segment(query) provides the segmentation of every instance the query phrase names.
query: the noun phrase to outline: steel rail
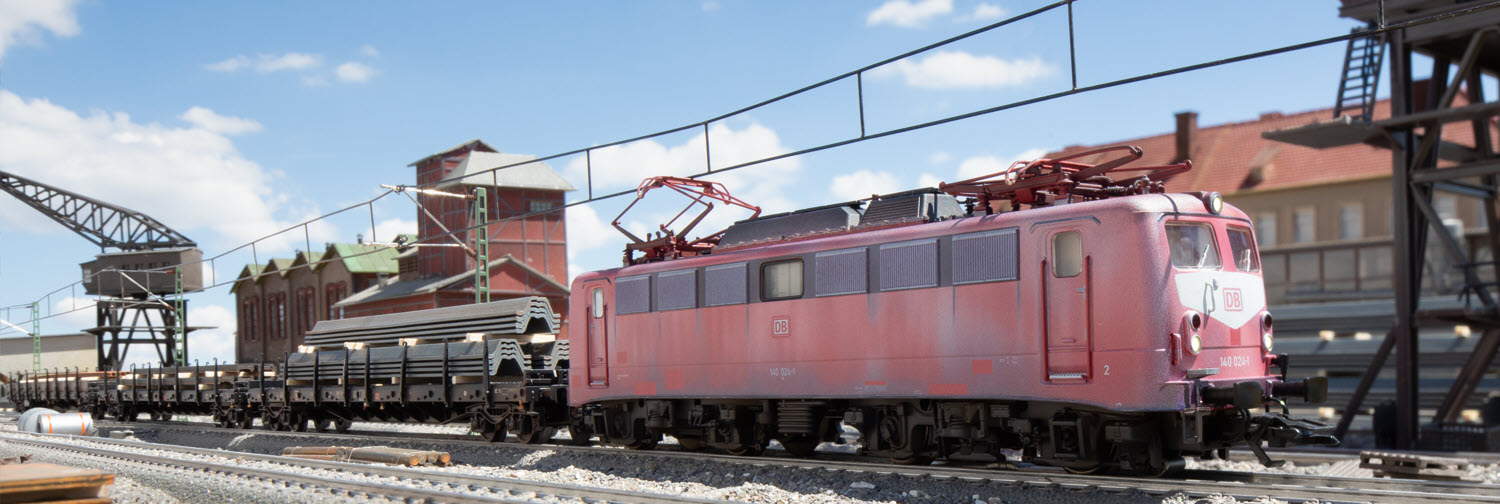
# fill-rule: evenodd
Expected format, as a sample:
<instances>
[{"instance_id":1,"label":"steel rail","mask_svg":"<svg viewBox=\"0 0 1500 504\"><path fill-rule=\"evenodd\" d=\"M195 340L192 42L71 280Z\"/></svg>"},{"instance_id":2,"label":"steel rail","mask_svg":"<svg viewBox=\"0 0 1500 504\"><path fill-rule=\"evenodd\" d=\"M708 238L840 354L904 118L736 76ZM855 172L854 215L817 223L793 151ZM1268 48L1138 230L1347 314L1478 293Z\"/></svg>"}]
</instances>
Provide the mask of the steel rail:
<instances>
[{"instance_id":1,"label":"steel rail","mask_svg":"<svg viewBox=\"0 0 1500 504\"><path fill-rule=\"evenodd\" d=\"M137 441L64 435L30 434L36 437L56 437L66 439L85 439L92 442L130 448L167 451L209 457L241 459L286 465L296 468L309 468L403 480L448 484L459 489L478 487L497 491L518 492L605 503L674 504L705 504L727 502L722 501L654 493L619 490L487 476L477 476L394 467L306 459ZM235 474L246 470L263 471L276 478L316 479L315 485L322 486L324 482L336 485L328 488L352 487L356 484L369 485L380 492L369 492L373 495L403 496L398 493L382 493L388 488L394 492L410 490L418 493L408 497L435 502L532 502L528 499L515 501L374 483L360 483L345 479L334 479L268 470L258 470L232 466L129 453L128 460L160 459L171 465L195 463L226 468ZM121 454L127 452L85 447L66 443L0 434L6 441L66 450L84 450L106 454Z\"/></svg>"},{"instance_id":2,"label":"steel rail","mask_svg":"<svg viewBox=\"0 0 1500 504\"><path fill-rule=\"evenodd\" d=\"M1053 468L1031 467L1014 470L1001 470L988 463L960 460L949 465L911 466L894 465L875 457L820 452L817 458L805 459L773 456L747 457L713 453L653 450L638 451L598 446L533 445L518 443L497 443L442 434L389 433L398 435L325 434L278 431L259 431L271 435L324 440L337 439L419 442L436 445L485 446L530 450L574 451L604 456L650 456L662 458L720 462L760 467L773 466L892 476L1064 489L1089 489L1118 492L1137 490L1153 494L1169 495L1179 492L1194 498L1220 494L1248 501L1264 496L1297 502L1306 500L1363 502L1500 503L1500 486L1465 482L1449 482L1271 473L1195 470L1186 471L1174 477L1156 478L1067 474ZM222 429L206 425L190 429Z\"/></svg>"},{"instance_id":3,"label":"steel rail","mask_svg":"<svg viewBox=\"0 0 1500 504\"><path fill-rule=\"evenodd\" d=\"M460 503L529 503L530 499L486 497L341 479L334 479L290 472L246 467L202 461L186 460L121 450L113 450L56 442L4 436L10 443L65 452L70 452L100 458L228 475L242 478L322 488L334 495L345 494L351 496L360 495L398 498L406 501ZM173 451L168 445L144 447L144 448Z\"/></svg>"}]
</instances>

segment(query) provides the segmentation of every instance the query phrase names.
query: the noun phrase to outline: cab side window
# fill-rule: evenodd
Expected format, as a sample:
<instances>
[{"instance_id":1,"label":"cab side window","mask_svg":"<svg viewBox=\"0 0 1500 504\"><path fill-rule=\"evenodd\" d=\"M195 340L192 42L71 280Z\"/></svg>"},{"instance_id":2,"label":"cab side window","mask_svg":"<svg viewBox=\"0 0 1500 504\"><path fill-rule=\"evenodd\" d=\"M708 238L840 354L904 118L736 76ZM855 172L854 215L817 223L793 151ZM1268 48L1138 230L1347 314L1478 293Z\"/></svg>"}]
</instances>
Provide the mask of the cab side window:
<instances>
[{"instance_id":1,"label":"cab side window","mask_svg":"<svg viewBox=\"0 0 1500 504\"><path fill-rule=\"evenodd\" d=\"M1228 237L1231 250L1231 255L1237 270L1247 272L1259 271L1258 260L1251 233L1249 229L1230 226L1228 230Z\"/></svg>"},{"instance_id":2,"label":"cab side window","mask_svg":"<svg viewBox=\"0 0 1500 504\"><path fill-rule=\"evenodd\" d=\"M1055 277L1071 277L1079 275L1082 270L1083 257L1081 235L1079 231L1066 231L1053 235L1052 243L1053 273Z\"/></svg>"},{"instance_id":3,"label":"cab side window","mask_svg":"<svg viewBox=\"0 0 1500 504\"><path fill-rule=\"evenodd\" d=\"M593 318L602 318L604 314L604 294L602 288L596 288L592 290L592 305L591 309Z\"/></svg>"}]
</instances>

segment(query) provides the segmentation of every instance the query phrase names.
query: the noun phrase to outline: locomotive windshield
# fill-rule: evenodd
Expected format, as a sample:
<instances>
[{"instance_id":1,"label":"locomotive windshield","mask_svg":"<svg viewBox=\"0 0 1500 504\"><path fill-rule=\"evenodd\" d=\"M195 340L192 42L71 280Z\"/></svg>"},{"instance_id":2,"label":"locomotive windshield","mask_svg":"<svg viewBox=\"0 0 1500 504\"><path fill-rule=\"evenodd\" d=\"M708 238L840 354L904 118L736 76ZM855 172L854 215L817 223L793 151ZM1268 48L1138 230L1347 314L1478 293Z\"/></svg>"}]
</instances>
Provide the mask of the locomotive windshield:
<instances>
[{"instance_id":1,"label":"locomotive windshield","mask_svg":"<svg viewBox=\"0 0 1500 504\"><path fill-rule=\"evenodd\" d=\"M1245 228L1229 227L1228 232L1229 243L1231 250L1231 254L1237 270L1247 272L1258 271L1259 267L1250 230Z\"/></svg>"},{"instance_id":2,"label":"locomotive windshield","mask_svg":"<svg viewBox=\"0 0 1500 504\"><path fill-rule=\"evenodd\" d=\"M1212 226L1202 223L1168 223L1166 228L1171 251L1172 266L1181 269L1204 269L1219 268L1222 264L1219 256Z\"/></svg>"}]
</instances>

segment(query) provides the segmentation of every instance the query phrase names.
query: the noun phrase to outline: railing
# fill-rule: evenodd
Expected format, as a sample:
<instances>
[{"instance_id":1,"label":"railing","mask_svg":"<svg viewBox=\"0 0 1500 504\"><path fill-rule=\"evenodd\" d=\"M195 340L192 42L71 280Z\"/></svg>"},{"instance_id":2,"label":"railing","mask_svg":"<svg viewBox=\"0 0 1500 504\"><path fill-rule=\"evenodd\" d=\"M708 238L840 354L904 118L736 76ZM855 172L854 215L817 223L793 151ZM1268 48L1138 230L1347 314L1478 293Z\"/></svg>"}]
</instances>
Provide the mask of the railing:
<instances>
[{"instance_id":1,"label":"railing","mask_svg":"<svg viewBox=\"0 0 1500 504\"><path fill-rule=\"evenodd\" d=\"M1370 239L1281 246L1261 249L1262 268L1267 290L1267 304L1272 305L1371 299L1388 299L1393 297L1392 275L1393 271L1392 242L1387 238ZM1453 264L1434 239L1428 241L1427 265L1423 275L1422 294L1427 295L1457 294L1463 287L1462 265ZM1477 271L1481 279L1494 278L1492 255L1481 230L1465 232L1463 242L1472 261L1479 263Z\"/></svg>"}]
</instances>

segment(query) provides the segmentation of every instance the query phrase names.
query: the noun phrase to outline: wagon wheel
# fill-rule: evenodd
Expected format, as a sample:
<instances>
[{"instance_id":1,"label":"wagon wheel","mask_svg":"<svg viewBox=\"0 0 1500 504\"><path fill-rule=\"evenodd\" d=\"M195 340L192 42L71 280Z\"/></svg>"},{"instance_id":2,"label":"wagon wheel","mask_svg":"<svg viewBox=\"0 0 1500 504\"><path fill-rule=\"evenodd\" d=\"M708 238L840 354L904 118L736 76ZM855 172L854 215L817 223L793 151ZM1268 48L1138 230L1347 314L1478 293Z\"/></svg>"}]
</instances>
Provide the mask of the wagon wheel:
<instances>
[{"instance_id":1,"label":"wagon wheel","mask_svg":"<svg viewBox=\"0 0 1500 504\"><path fill-rule=\"evenodd\" d=\"M162 421L170 421L174 418L172 413L161 413L159 416L159 420Z\"/></svg>"},{"instance_id":2,"label":"wagon wheel","mask_svg":"<svg viewBox=\"0 0 1500 504\"><path fill-rule=\"evenodd\" d=\"M289 413L289 430L296 432L306 432L308 429L308 420L304 413Z\"/></svg>"},{"instance_id":3,"label":"wagon wheel","mask_svg":"<svg viewBox=\"0 0 1500 504\"><path fill-rule=\"evenodd\" d=\"M540 428L534 427L516 433L518 439L525 444L540 444L549 440L557 434L557 429L550 427L542 427Z\"/></svg>"},{"instance_id":4,"label":"wagon wheel","mask_svg":"<svg viewBox=\"0 0 1500 504\"><path fill-rule=\"evenodd\" d=\"M327 433L333 427L334 419L325 417L312 419L313 429L314 431L320 433Z\"/></svg>"},{"instance_id":5,"label":"wagon wheel","mask_svg":"<svg viewBox=\"0 0 1500 504\"><path fill-rule=\"evenodd\" d=\"M263 411L261 417L261 427L267 430L280 430L278 420L276 415L268 411Z\"/></svg>"},{"instance_id":6,"label":"wagon wheel","mask_svg":"<svg viewBox=\"0 0 1500 504\"><path fill-rule=\"evenodd\" d=\"M486 420L481 420L482 424L480 431L481 437L491 442L505 442L507 434L506 430L502 428L499 424Z\"/></svg>"},{"instance_id":7,"label":"wagon wheel","mask_svg":"<svg viewBox=\"0 0 1500 504\"><path fill-rule=\"evenodd\" d=\"M1082 475L1102 474L1108 466L1100 464L1095 464L1095 465L1084 467L1064 467L1065 471L1071 474Z\"/></svg>"},{"instance_id":8,"label":"wagon wheel","mask_svg":"<svg viewBox=\"0 0 1500 504\"><path fill-rule=\"evenodd\" d=\"M108 409L101 405L97 405L90 409L90 415L93 420L97 421L104 420L108 415Z\"/></svg>"},{"instance_id":9,"label":"wagon wheel","mask_svg":"<svg viewBox=\"0 0 1500 504\"><path fill-rule=\"evenodd\" d=\"M254 417L250 415L248 411L232 411L229 415L232 423L232 427L237 427L241 429L252 429Z\"/></svg>"},{"instance_id":10,"label":"wagon wheel","mask_svg":"<svg viewBox=\"0 0 1500 504\"><path fill-rule=\"evenodd\" d=\"M349 432L352 425L352 421L343 419L339 419L334 421L333 425L335 432L340 434L344 434Z\"/></svg>"},{"instance_id":11,"label":"wagon wheel","mask_svg":"<svg viewBox=\"0 0 1500 504\"><path fill-rule=\"evenodd\" d=\"M820 443L817 439L801 436L792 438L779 440L786 452L794 457L801 458L806 458L812 456Z\"/></svg>"}]
</instances>

